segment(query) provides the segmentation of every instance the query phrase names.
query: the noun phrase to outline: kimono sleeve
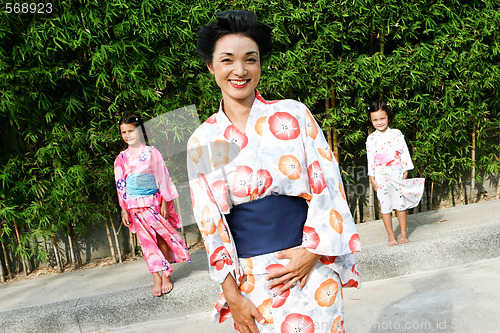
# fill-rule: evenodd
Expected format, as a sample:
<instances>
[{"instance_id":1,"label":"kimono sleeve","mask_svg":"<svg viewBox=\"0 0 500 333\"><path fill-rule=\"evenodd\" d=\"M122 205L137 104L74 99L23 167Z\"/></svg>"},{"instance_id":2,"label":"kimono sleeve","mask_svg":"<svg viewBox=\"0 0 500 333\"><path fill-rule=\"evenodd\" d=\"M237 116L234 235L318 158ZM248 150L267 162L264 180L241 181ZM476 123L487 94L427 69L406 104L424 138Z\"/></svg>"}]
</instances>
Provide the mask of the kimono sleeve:
<instances>
[{"instance_id":1,"label":"kimono sleeve","mask_svg":"<svg viewBox=\"0 0 500 333\"><path fill-rule=\"evenodd\" d=\"M162 202L168 202L178 197L178 193L174 184L165 165L165 163L161 154L155 147L152 147L151 156L151 161L155 179L160 195Z\"/></svg>"},{"instance_id":2,"label":"kimono sleeve","mask_svg":"<svg viewBox=\"0 0 500 333\"><path fill-rule=\"evenodd\" d=\"M115 185L117 190L118 197L118 201L121 208L125 210L127 209L126 198L126 171L124 163L125 157L122 152L115 160L114 163Z\"/></svg>"},{"instance_id":3,"label":"kimono sleeve","mask_svg":"<svg viewBox=\"0 0 500 333\"><path fill-rule=\"evenodd\" d=\"M336 272L339 276L343 287L358 287L360 278L355 265L355 252L360 251L360 241L346 198L338 164L322 132L309 110L305 109L305 121L299 122L306 155L307 170L311 191L311 197L309 204L308 215L304 226L302 246L316 254L322 255L321 262Z\"/></svg>"},{"instance_id":4,"label":"kimono sleeve","mask_svg":"<svg viewBox=\"0 0 500 333\"><path fill-rule=\"evenodd\" d=\"M200 143L204 141L193 135L188 142L188 150L187 163L190 189L194 216L203 239L208 256L209 265L209 272L212 279L219 283L223 283L228 274L232 274L236 281L239 281L236 276L237 258L235 247L230 235L228 227L223 218L213 194L213 188L226 180L222 179L214 179L211 164L211 156L206 144Z\"/></svg>"},{"instance_id":5,"label":"kimono sleeve","mask_svg":"<svg viewBox=\"0 0 500 333\"><path fill-rule=\"evenodd\" d=\"M403 170L403 172L414 169L414 166L412 162L410 153L403 135L399 130L398 137L399 144L402 150L401 151L401 162Z\"/></svg>"},{"instance_id":6,"label":"kimono sleeve","mask_svg":"<svg viewBox=\"0 0 500 333\"><path fill-rule=\"evenodd\" d=\"M375 150L376 152L375 144L375 140L373 135L369 135L366 142L367 158L367 164L368 170L367 175L370 176L374 176L375 174Z\"/></svg>"},{"instance_id":7,"label":"kimono sleeve","mask_svg":"<svg viewBox=\"0 0 500 333\"><path fill-rule=\"evenodd\" d=\"M299 124L304 145L308 174L311 192L311 198L309 204L308 214L305 224L304 231L303 246L312 252L326 256L340 256L350 254L360 250L359 236L356 230L354 223L346 198L338 164L321 130L309 110L305 109L305 117Z\"/></svg>"}]
</instances>

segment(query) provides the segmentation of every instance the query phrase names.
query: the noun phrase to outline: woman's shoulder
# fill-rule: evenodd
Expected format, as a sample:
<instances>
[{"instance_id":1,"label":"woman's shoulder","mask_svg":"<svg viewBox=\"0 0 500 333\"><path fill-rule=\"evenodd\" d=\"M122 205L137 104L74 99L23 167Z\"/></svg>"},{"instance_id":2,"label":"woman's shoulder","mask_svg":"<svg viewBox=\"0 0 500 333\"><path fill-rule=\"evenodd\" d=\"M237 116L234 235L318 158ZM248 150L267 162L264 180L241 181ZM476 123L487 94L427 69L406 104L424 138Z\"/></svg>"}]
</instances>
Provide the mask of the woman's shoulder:
<instances>
[{"instance_id":1,"label":"woman's shoulder","mask_svg":"<svg viewBox=\"0 0 500 333\"><path fill-rule=\"evenodd\" d=\"M295 109L303 111L307 110L307 106L303 103L299 101L292 99L281 99L283 100L279 100L275 101L277 106L291 108L291 109Z\"/></svg>"},{"instance_id":2,"label":"woman's shoulder","mask_svg":"<svg viewBox=\"0 0 500 333\"><path fill-rule=\"evenodd\" d=\"M279 112L285 112L295 117L303 118L309 111L306 105L296 100L290 99L284 99L282 100L277 100L272 103L267 104L266 107L269 107L271 110L270 114L275 114Z\"/></svg>"}]
</instances>

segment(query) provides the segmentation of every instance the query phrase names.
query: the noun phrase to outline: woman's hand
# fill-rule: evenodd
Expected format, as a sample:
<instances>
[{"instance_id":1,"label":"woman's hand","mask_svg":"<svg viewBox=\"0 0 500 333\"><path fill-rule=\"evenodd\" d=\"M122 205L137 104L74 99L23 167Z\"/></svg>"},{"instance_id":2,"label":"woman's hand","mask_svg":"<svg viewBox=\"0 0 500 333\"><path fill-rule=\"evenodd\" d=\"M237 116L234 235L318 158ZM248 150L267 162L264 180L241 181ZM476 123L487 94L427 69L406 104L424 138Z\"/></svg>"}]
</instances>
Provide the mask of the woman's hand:
<instances>
[{"instance_id":1,"label":"woman's hand","mask_svg":"<svg viewBox=\"0 0 500 333\"><path fill-rule=\"evenodd\" d=\"M129 220L128 213L126 210L122 210L121 212L122 222L125 226L129 227L130 225L131 224Z\"/></svg>"},{"instance_id":2,"label":"woman's hand","mask_svg":"<svg viewBox=\"0 0 500 333\"><path fill-rule=\"evenodd\" d=\"M240 294L238 287L232 275L228 274L225 281L222 283L222 287L225 298L229 306L235 325L236 330L241 333L258 333L259 331L255 323L257 321L262 324L264 324L265 320L263 316L251 301Z\"/></svg>"},{"instance_id":3,"label":"woman's hand","mask_svg":"<svg viewBox=\"0 0 500 333\"><path fill-rule=\"evenodd\" d=\"M299 282L299 289L302 289L306 283L310 272L321 257L321 255L317 255L302 247L297 248L289 249L277 253L275 258L282 259L290 259L289 263L281 269L268 274L267 279L270 280L275 279L270 282L268 289L271 289L279 285L283 284L283 287L279 291L280 294L293 287Z\"/></svg>"},{"instance_id":4,"label":"woman's hand","mask_svg":"<svg viewBox=\"0 0 500 333\"><path fill-rule=\"evenodd\" d=\"M168 220L169 214L168 208L167 206L167 202L162 202L160 210L161 215L166 219Z\"/></svg>"},{"instance_id":5,"label":"woman's hand","mask_svg":"<svg viewBox=\"0 0 500 333\"><path fill-rule=\"evenodd\" d=\"M408 171L405 171L403 175L403 178L404 180L407 179L408 175Z\"/></svg>"}]
</instances>

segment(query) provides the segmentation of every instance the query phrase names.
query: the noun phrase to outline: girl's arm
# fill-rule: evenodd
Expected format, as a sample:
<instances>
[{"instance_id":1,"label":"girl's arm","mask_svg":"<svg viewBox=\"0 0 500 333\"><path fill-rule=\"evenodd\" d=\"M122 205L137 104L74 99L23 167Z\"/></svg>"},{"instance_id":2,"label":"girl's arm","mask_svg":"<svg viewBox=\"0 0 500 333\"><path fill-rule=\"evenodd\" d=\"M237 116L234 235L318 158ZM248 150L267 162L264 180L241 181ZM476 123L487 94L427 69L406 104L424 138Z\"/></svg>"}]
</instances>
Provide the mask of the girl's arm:
<instances>
[{"instance_id":1,"label":"girl's arm","mask_svg":"<svg viewBox=\"0 0 500 333\"><path fill-rule=\"evenodd\" d=\"M369 176L369 179L372 184L372 185L375 190L376 192L378 188L378 183L376 181L374 176Z\"/></svg>"},{"instance_id":2,"label":"girl's arm","mask_svg":"<svg viewBox=\"0 0 500 333\"><path fill-rule=\"evenodd\" d=\"M168 206L167 207L167 202L163 201L162 202L160 212L162 216L166 219L168 219L169 215Z\"/></svg>"}]
</instances>

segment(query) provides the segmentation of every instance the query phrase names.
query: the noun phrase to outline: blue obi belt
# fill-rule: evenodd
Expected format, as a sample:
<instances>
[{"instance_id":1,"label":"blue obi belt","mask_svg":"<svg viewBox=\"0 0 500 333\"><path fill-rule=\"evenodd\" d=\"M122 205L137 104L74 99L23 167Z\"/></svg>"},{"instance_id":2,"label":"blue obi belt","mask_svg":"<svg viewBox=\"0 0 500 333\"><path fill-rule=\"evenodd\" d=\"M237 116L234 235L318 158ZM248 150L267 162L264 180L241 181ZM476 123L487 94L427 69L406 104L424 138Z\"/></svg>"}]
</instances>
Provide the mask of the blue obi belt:
<instances>
[{"instance_id":1,"label":"blue obi belt","mask_svg":"<svg viewBox=\"0 0 500 333\"><path fill-rule=\"evenodd\" d=\"M226 216L227 221L237 249L238 257L243 258L247 258L263 254L270 253L297 246L302 244L303 230L308 210L308 204L304 198L293 196L271 195L260 199L240 204L234 206Z\"/></svg>"},{"instance_id":2,"label":"blue obi belt","mask_svg":"<svg viewBox=\"0 0 500 333\"><path fill-rule=\"evenodd\" d=\"M158 190L155 180L154 176L151 174L132 174L126 177L126 191L127 197L134 198L139 198L144 197L155 194Z\"/></svg>"}]
</instances>

